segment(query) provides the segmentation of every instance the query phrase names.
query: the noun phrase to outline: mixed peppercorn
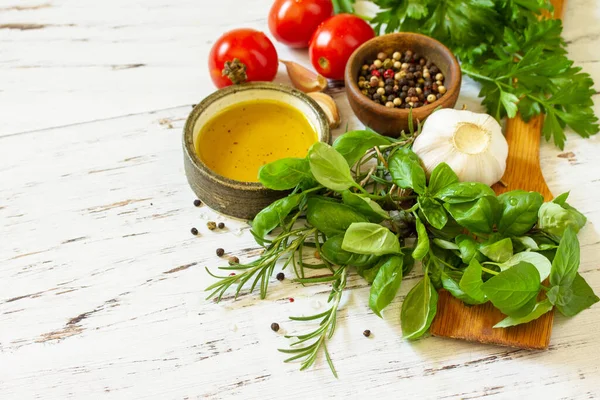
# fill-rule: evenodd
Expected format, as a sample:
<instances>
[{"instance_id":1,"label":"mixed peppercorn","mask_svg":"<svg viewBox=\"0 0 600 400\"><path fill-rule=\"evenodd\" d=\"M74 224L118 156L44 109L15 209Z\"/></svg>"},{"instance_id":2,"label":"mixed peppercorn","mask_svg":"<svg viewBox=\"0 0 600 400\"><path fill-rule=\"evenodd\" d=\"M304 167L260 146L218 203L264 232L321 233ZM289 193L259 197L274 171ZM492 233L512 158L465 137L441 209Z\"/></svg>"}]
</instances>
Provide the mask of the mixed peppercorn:
<instances>
[{"instance_id":1,"label":"mixed peppercorn","mask_svg":"<svg viewBox=\"0 0 600 400\"><path fill-rule=\"evenodd\" d=\"M437 66L425 58L409 49L403 53L396 51L391 56L381 51L375 60L366 62L362 67L358 79L358 85L363 94L375 102L390 108L398 108L402 109L415 108L432 103L443 96L448 89L444 86L445 78Z\"/></svg>"}]
</instances>

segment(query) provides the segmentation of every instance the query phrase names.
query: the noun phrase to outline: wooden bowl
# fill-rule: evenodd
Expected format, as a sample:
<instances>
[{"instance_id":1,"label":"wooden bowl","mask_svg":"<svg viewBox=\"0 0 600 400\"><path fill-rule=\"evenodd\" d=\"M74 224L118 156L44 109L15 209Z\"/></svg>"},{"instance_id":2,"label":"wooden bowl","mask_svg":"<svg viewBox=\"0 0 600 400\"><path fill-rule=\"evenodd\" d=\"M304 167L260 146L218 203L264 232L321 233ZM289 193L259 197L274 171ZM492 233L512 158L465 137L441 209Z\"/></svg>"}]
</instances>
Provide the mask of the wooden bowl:
<instances>
[{"instance_id":1,"label":"wooden bowl","mask_svg":"<svg viewBox=\"0 0 600 400\"><path fill-rule=\"evenodd\" d=\"M384 52L390 54L396 51L402 51L410 50L420 54L435 64L445 76L444 85L447 91L441 98L430 104L412 110L413 122L424 121L437 107L448 108L453 108L456 103L459 94L461 83L461 71L457 60L450 50L441 43L429 37L414 33L394 33L373 38L362 45L353 53L348 62L345 73L345 83L348 99L352 109L362 123L380 134L396 137L400 135L401 131L408 131L409 109L388 108L371 100L362 93L357 84L360 70L363 64L368 60L376 59L378 52Z\"/></svg>"},{"instance_id":2,"label":"wooden bowl","mask_svg":"<svg viewBox=\"0 0 600 400\"><path fill-rule=\"evenodd\" d=\"M222 176L209 169L197 154L195 144L202 126L221 110L236 103L252 100L277 100L288 104L298 109L306 116L316 132L320 141L331 143L331 137L327 117L315 101L303 93L291 87L273 83L259 82L232 86L216 91L194 107L187 119L183 133L184 167L189 184L197 196L207 205L217 211L230 216L245 219L251 219L261 210L276 200L287 195L289 191L276 191L265 188L261 183L236 181Z\"/></svg>"}]
</instances>

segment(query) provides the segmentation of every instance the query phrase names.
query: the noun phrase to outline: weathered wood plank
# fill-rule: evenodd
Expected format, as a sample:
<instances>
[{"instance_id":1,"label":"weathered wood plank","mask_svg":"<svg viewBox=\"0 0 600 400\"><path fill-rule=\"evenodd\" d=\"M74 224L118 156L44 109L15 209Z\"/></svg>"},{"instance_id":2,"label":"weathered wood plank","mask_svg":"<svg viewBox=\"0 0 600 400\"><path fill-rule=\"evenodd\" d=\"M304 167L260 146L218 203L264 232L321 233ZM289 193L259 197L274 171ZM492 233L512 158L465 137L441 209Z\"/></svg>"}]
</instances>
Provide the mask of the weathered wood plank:
<instances>
[{"instance_id":1,"label":"weathered wood plank","mask_svg":"<svg viewBox=\"0 0 600 400\"><path fill-rule=\"evenodd\" d=\"M381 320L368 311L368 286L359 278L350 279L337 332L329 348L341 378L335 381L322 359L311 372L297 372L298 365L286 365L276 349L288 345L287 339L269 329L270 322L279 322L283 333L305 329L303 325L287 321L287 317L324 309L328 288L325 284L302 288L289 280L272 282L268 298L261 302L255 294L216 304L204 300L202 289L213 281L203 270L224 264L213 252L218 246L245 261L256 254L256 246L243 221L228 220L204 208L195 208L183 172L180 134L190 106L213 89L203 68L210 41L225 29L243 25L266 29L265 17L270 1L258 0L240 7L236 0L224 0L208 11L205 2L155 0L119 2L0 0L0 23L53 25L37 29L0 29L0 259L0 395L1 399L51 398L265 398L388 397L397 387L402 397L445 398L512 397L598 398L597 335L600 307L594 307L571 320L557 316L549 351L542 354L428 337L413 344L400 339L399 312L401 302L420 274L415 270ZM598 137L586 140L571 135L563 159L552 145L542 143L541 162L545 178L554 194L572 189L571 202L588 216L591 224L582 231L582 273L594 288L600 288L600 239L595 226L600 226ZM600 82L596 49L600 27L592 0L572 0L564 18L573 56ZM460 101L477 110L476 88L467 80ZM204 225L209 219L223 220L228 228L223 232L209 232ZM361 126L350 116L344 95L336 95L350 128ZM140 63L146 67L111 69L116 66ZM194 238L188 231L195 225L203 235ZM294 50L290 58L305 60L303 53ZM361 335L364 328L374 332L369 340ZM69 124L107 118L98 122L74 125ZM70 125L57 129L42 129L56 125Z\"/></svg>"}]
</instances>

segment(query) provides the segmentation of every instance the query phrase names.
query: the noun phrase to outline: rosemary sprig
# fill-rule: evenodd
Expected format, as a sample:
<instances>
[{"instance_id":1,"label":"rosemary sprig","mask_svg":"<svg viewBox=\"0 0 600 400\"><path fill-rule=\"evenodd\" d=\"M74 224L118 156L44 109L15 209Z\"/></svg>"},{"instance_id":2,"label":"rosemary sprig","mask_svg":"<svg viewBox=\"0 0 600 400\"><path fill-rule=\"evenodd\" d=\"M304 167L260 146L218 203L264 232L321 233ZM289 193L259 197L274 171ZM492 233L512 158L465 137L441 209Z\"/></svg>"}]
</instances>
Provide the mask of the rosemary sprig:
<instances>
[{"instance_id":1,"label":"rosemary sprig","mask_svg":"<svg viewBox=\"0 0 600 400\"><path fill-rule=\"evenodd\" d=\"M324 312L310 316L302 317L290 317L291 320L298 321L309 321L321 319L318 328L310 333L299 335L286 335L287 338L295 338L298 340L290 345L291 349L279 349L281 353L294 354L289 358L283 361L287 363L292 361L301 359L302 361L300 370L304 370L313 365L321 349L324 353L328 364L334 376L338 377L326 344L327 340L331 339L335 331L338 307L347 281L347 267L344 266L339 268L331 278L335 279L332 286L332 290L328 302L332 306ZM315 339L311 344L303 347L294 347L309 341ZM312 283L323 282L316 280Z\"/></svg>"},{"instance_id":2,"label":"rosemary sprig","mask_svg":"<svg viewBox=\"0 0 600 400\"><path fill-rule=\"evenodd\" d=\"M298 277L304 274L297 271L296 253L300 252L305 240L316 233L316 228L300 228L283 233L271 242L261 257L254 261L248 264L236 264L225 267L218 267L222 270L235 271L242 271L244 272L228 276L219 276L212 273L206 268L207 272L213 277L219 280L206 288L205 291L212 291L206 299L215 298L217 302L220 301L225 292L232 286L237 283L235 298L237 298L243 287L254 277L249 292L253 292L258 283L260 283L260 296L262 300L266 297L269 281L277 262L286 255L288 256L284 264L283 268L292 263Z\"/></svg>"}]
</instances>

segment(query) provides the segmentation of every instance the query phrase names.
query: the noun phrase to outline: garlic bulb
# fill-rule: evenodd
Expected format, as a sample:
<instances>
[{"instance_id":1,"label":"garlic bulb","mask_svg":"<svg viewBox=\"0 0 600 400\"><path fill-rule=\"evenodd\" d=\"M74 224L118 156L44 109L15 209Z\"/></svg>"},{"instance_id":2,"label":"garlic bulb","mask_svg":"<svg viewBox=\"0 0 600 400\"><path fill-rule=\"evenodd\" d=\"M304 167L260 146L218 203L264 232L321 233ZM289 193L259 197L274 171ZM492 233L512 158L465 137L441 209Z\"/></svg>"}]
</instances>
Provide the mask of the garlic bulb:
<instances>
[{"instance_id":1,"label":"garlic bulb","mask_svg":"<svg viewBox=\"0 0 600 400\"><path fill-rule=\"evenodd\" d=\"M421 133L416 139L413 146L413 150L421 159L429 175L439 163L446 162L455 172L461 181L480 182L491 186L502 178L506 168L506 161L508 154L508 144L497 121L488 114L471 112L465 110L443 109L435 112L426 120Z\"/></svg>"}]
</instances>

